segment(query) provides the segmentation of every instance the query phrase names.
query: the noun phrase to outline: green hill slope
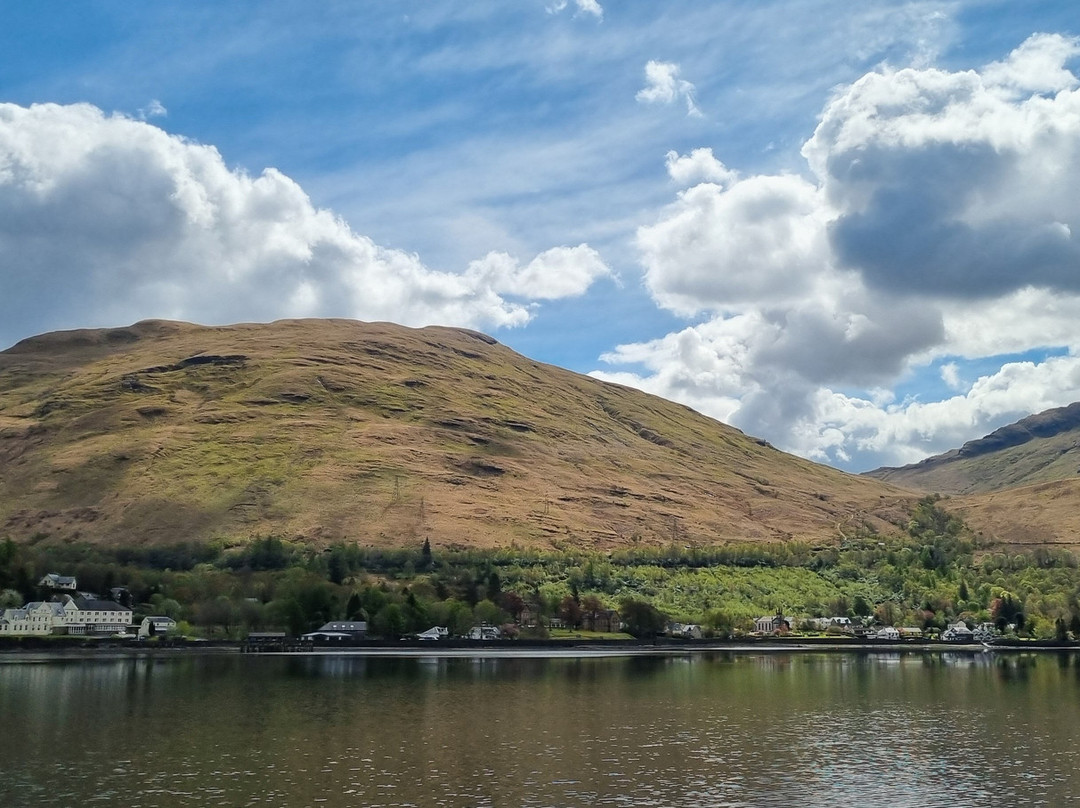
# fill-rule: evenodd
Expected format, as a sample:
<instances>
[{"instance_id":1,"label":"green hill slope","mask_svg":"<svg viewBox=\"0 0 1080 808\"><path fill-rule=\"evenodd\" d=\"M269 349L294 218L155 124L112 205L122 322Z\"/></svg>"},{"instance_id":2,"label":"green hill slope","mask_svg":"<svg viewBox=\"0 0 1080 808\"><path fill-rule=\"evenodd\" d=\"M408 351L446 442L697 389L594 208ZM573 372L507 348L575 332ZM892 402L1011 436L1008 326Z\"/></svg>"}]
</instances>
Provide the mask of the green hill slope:
<instances>
[{"instance_id":1,"label":"green hill slope","mask_svg":"<svg viewBox=\"0 0 1080 808\"><path fill-rule=\"evenodd\" d=\"M474 546L587 544L594 547L773 539L834 540L865 528L890 531L913 499L889 486L800 460L677 404L527 359L479 333L445 328L414 329L341 320L304 320L219 328L150 320L128 328L61 332L29 339L0 354L0 535L132 545L275 534L321 544L345 540L380 546L411 545L420 540Z\"/></svg>"}]
</instances>

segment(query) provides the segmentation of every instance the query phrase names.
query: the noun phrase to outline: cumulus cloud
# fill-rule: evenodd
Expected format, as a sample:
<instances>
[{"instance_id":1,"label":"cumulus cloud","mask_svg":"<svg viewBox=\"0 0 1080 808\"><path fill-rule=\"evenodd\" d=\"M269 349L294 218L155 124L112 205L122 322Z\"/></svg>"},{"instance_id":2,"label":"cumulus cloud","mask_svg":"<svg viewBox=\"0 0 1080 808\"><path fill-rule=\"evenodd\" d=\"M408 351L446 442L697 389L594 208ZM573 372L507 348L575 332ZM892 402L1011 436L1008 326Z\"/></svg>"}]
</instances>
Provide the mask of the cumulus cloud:
<instances>
[{"instance_id":1,"label":"cumulus cloud","mask_svg":"<svg viewBox=\"0 0 1080 808\"><path fill-rule=\"evenodd\" d=\"M91 105L0 105L0 342L53 328L121 323L152 316L212 322L267 320L285 316L343 316L418 325L436 323L478 327L522 326L531 316L529 300L581 295L593 280L611 273L589 246L549 249L521 268L505 255L501 272L483 272L471 267L460 273L430 270L415 255L381 247L327 210L317 209L296 182L270 167L255 177L228 167L217 150L169 134L145 122L103 112Z\"/></svg>"},{"instance_id":2,"label":"cumulus cloud","mask_svg":"<svg viewBox=\"0 0 1080 808\"><path fill-rule=\"evenodd\" d=\"M647 287L659 306L704 321L658 340L620 347L604 357L614 370L598 374L675 398L808 456L865 467L880 462L906 462L967 440L1014 417L1079 399L1073 357L1003 367L946 402L893 401L879 391L942 357L984 358L1054 346L1080 353L1080 126L1080 85L1067 64L1080 53L1077 39L1037 34L1003 60L977 70L951 72L931 67L878 70L835 92L803 150L806 174L740 176L704 149L667 156L669 175L684 188L654 224L639 228L637 239ZM678 74L658 70L646 100L673 101ZM960 392L961 366L953 360L938 372Z\"/></svg>"},{"instance_id":3,"label":"cumulus cloud","mask_svg":"<svg viewBox=\"0 0 1080 808\"><path fill-rule=\"evenodd\" d=\"M863 398L823 389L817 390L811 400L811 415L794 429L798 451L808 456L822 459L857 455L871 466L906 464L960 445L1032 413L1080 400L1080 356L1053 357L1042 362L1007 362L996 372L981 377L964 393L933 402L908 401L886 406L876 406Z\"/></svg>"},{"instance_id":4,"label":"cumulus cloud","mask_svg":"<svg viewBox=\"0 0 1080 808\"><path fill-rule=\"evenodd\" d=\"M658 303L681 314L692 315L707 310L723 310L754 301L801 297L815 280L815 272L827 258L826 219L818 188L796 176L761 176L734 183L726 188L707 182L683 191L661 221L638 231L637 242L646 270L645 281Z\"/></svg>"},{"instance_id":5,"label":"cumulus cloud","mask_svg":"<svg viewBox=\"0 0 1080 808\"><path fill-rule=\"evenodd\" d=\"M543 252L523 267L517 260L505 253L493 252L481 259L471 263L466 274L498 292L512 296L542 300L578 296L585 293L595 280L604 277L613 277L613 273L595 250L584 244L575 247L558 247Z\"/></svg>"},{"instance_id":6,"label":"cumulus cloud","mask_svg":"<svg viewBox=\"0 0 1080 808\"><path fill-rule=\"evenodd\" d=\"M737 173L728 168L714 156L711 148L697 148L687 155L681 155L674 151L669 151L665 159L667 171L672 180L680 186L687 186L699 183L712 183L725 186L733 183L737 178Z\"/></svg>"},{"instance_id":7,"label":"cumulus cloud","mask_svg":"<svg viewBox=\"0 0 1080 808\"><path fill-rule=\"evenodd\" d=\"M1079 53L1076 41L1057 36L1039 36L1028 41L1005 61L980 73L909 69L869 74L835 97L803 152L831 207L830 242L838 260L859 270L868 283L882 289L969 298L998 296L1029 285L1080 292L1080 198L1074 193L1080 169L1080 94L1063 60Z\"/></svg>"},{"instance_id":8,"label":"cumulus cloud","mask_svg":"<svg viewBox=\"0 0 1080 808\"><path fill-rule=\"evenodd\" d=\"M645 67L646 85L635 95L638 102L670 104L682 99L687 104L687 115L695 117L700 116L701 113L695 102L695 86L690 82L680 78L680 66L675 63L650 60Z\"/></svg>"}]
</instances>

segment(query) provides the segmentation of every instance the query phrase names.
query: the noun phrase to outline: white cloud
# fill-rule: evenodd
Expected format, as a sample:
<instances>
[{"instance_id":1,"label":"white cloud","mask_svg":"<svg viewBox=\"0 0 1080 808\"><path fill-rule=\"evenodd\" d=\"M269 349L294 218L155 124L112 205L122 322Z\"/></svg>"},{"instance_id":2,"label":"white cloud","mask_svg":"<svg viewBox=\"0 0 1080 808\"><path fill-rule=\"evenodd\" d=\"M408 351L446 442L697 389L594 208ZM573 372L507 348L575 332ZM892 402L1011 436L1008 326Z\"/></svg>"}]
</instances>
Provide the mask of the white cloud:
<instances>
[{"instance_id":1,"label":"white cloud","mask_svg":"<svg viewBox=\"0 0 1080 808\"><path fill-rule=\"evenodd\" d=\"M953 362L943 364L940 368L940 374L942 379L949 388L955 390L961 390L964 386L957 363Z\"/></svg>"},{"instance_id":2,"label":"white cloud","mask_svg":"<svg viewBox=\"0 0 1080 808\"><path fill-rule=\"evenodd\" d=\"M943 452L1029 414L1080 400L1080 356L1053 357L1041 363L1017 362L1004 364L997 372L979 378L966 393L935 402L910 401L881 408L865 400L822 389L814 395L812 413L795 432L799 441L798 450L809 457L827 459L839 449L862 456L873 463L895 465L915 462L928 455Z\"/></svg>"},{"instance_id":3,"label":"white cloud","mask_svg":"<svg viewBox=\"0 0 1080 808\"><path fill-rule=\"evenodd\" d=\"M866 465L906 462L966 440L1011 418L1080 398L1080 359L1008 365L945 402L893 401L879 391L940 356L984 358L1064 345L1080 353L1080 240L1080 85L1066 63L1080 52L1077 41L1051 34L1032 37L1006 59L979 70L882 69L836 91L803 149L808 175L738 176L706 150L667 155L669 174L682 185L691 183L652 225L639 228L637 239L647 287L658 304L680 315L704 317L705 321L651 342L621 346L604 358L614 367L631 363L643 371L598 373L681 401L808 456ZM671 102L676 95L677 72L658 70L643 100ZM958 358L941 370L943 380L960 390L964 364Z\"/></svg>"},{"instance_id":4,"label":"white cloud","mask_svg":"<svg viewBox=\"0 0 1080 808\"><path fill-rule=\"evenodd\" d=\"M603 9L598 0L574 0L574 3L577 8L577 14L589 14L599 19L603 19ZM556 0L547 5L548 12L553 14L561 12L567 8L569 4L568 0Z\"/></svg>"},{"instance_id":5,"label":"white cloud","mask_svg":"<svg viewBox=\"0 0 1080 808\"><path fill-rule=\"evenodd\" d=\"M801 297L814 279L814 274L828 259L825 210L815 186L796 176L757 176L733 184L727 188L706 182L682 192L659 223L638 230L637 242L646 270L646 284L660 304L682 314L692 315L704 310L725 310L754 300Z\"/></svg>"},{"instance_id":6,"label":"white cloud","mask_svg":"<svg viewBox=\"0 0 1080 808\"><path fill-rule=\"evenodd\" d=\"M164 105L157 99L152 99L150 103L145 107L138 109L138 115L139 119L144 120L155 117L163 117L167 116L168 112Z\"/></svg>"},{"instance_id":7,"label":"white cloud","mask_svg":"<svg viewBox=\"0 0 1080 808\"><path fill-rule=\"evenodd\" d=\"M576 247L559 247L550 249L540 254L525 266L520 266L516 260L505 253L494 252L470 264L467 274L500 293L513 296L541 300L578 296L586 292L595 280L605 277L613 277L613 273L595 250L583 244Z\"/></svg>"},{"instance_id":8,"label":"white cloud","mask_svg":"<svg viewBox=\"0 0 1080 808\"><path fill-rule=\"evenodd\" d=\"M1080 163L1080 91L1065 89L1077 83L1061 61L1078 52L1075 42L1055 35L1029 39L1004 65L997 63L983 73L909 69L868 74L843 91L826 108L821 122L802 150L833 211L829 239L838 260L859 270L869 284L885 290L964 298L993 297L1031 285L1080 292L1080 200L1075 191ZM1017 87L1060 90L1049 98L1036 92L1013 97Z\"/></svg>"},{"instance_id":9,"label":"white cloud","mask_svg":"<svg viewBox=\"0 0 1080 808\"><path fill-rule=\"evenodd\" d=\"M645 66L646 85L635 95L638 102L671 104L680 99L686 100L687 114L696 117L702 115L695 101L695 86L690 82L680 78L680 66L674 63L651 60Z\"/></svg>"},{"instance_id":10,"label":"white cloud","mask_svg":"<svg viewBox=\"0 0 1080 808\"><path fill-rule=\"evenodd\" d=\"M1005 61L990 64L981 72L988 86L1011 90L1019 94L1026 92L1041 93L1054 93L1077 87L1077 79L1065 66L1066 62L1080 52L1080 40L1051 34L1038 34L1031 37L1011 53Z\"/></svg>"},{"instance_id":11,"label":"white cloud","mask_svg":"<svg viewBox=\"0 0 1080 808\"><path fill-rule=\"evenodd\" d=\"M580 12L590 14L598 18L603 18L603 10L600 4L597 0L574 0Z\"/></svg>"},{"instance_id":12,"label":"white cloud","mask_svg":"<svg viewBox=\"0 0 1080 808\"><path fill-rule=\"evenodd\" d=\"M493 278L470 269L460 273L435 271L423 265L416 255L380 247L327 210L317 209L297 183L270 167L257 176L229 169L216 149L172 136L152 125L85 106L0 104L0 340L9 340L52 328L123 323L147 317L168 317L210 322L265 320L298 315L343 316L418 325L436 323L481 327L521 326L532 317L527 301L581 294L594 279L611 273L588 245L546 251L523 268ZM506 300L504 290L520 300Z\"/></svg>"},{"instance_id":13,"label":"white cloud","mask_svg":"<svg viewBox=\"0 0 1080 808\"><path fill-rule=\"evenodd\" d=\"M669 151L665 158L667 171L672 180L680 186L687 186L699 183L712 183L726 187L736 181L738 174L728 168L714 156L711 148L697 148L687 155L680 155L675 151Z\"/></svg>"}]
</instances>

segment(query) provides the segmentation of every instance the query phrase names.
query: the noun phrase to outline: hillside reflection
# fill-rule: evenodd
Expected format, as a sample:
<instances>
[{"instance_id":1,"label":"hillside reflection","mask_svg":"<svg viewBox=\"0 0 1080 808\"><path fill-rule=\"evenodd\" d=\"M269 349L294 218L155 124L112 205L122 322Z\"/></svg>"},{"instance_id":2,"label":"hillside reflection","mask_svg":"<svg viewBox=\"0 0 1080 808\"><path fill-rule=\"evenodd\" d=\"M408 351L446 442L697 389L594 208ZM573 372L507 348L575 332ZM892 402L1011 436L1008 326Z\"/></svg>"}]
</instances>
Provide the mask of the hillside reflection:
<instances>
[{"instance_id":1,"label":"hillside reflection","mask_svg":"<svg viewBox=\"0 0 1080 808\"><path fill-rule=\"evenodd\" d=\"M336 656L146 658L0 664L0 717L8 738L17 740L19 755L6 758L0 806L69 805L94 801L135 806L244 805L834 805L895 806L1061 804L1080 791L1080 757L1074 745L1080 666L1074 656L962 652L933 654L764 653L598 659L369 658ZM70 743L75 737L109 742Z\"/></svg>"}]
</instances>

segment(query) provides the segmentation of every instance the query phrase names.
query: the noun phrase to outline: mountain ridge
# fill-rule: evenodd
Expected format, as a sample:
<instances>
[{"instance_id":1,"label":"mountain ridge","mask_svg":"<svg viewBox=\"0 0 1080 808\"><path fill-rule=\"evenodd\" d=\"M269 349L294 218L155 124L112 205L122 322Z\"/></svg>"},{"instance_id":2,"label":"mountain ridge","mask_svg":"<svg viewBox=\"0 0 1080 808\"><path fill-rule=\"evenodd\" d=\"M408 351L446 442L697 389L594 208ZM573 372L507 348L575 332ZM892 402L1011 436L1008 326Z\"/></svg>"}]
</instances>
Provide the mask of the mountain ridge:
<instances>
[{"instance_id":1,"label":"mountain ridge","mask_svg":"<svg viewBox=\"0 0 1080 808\"><path fill-rule=\"evenodd\" d=\"M900 490L793 457L679 404L531 360L479 332L435 326L421 329L345 320L294 320L217 327L151 319L123 328L55 332L25 339L0 354L0 534L117 544L240 539L272 533L319 544L348 540L376 546L399 546L424 540L468 546L620 546L793 539L834 542L855 533L896 531L914 497Z\"/></svg>"},{"instance_id":2,"label":"mountain ridge","mask_svg":"<svg viewBox=\"0 0 1080 808\"><path fill-rule=\"evenodd\" d=\"M1030 415L996 430L983 437L966 442L959 448L901 467L885 467L865 472L866 476L923 491L957 495L990 493L1020 486L1071 479L1080 467L1080 402Z\"/></svg>"}]
</instances>

